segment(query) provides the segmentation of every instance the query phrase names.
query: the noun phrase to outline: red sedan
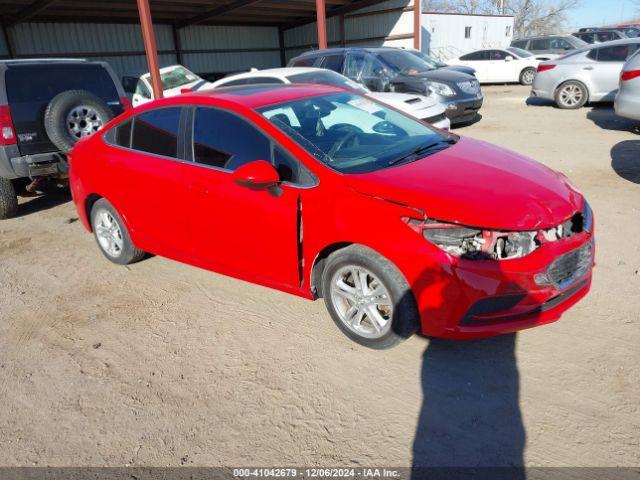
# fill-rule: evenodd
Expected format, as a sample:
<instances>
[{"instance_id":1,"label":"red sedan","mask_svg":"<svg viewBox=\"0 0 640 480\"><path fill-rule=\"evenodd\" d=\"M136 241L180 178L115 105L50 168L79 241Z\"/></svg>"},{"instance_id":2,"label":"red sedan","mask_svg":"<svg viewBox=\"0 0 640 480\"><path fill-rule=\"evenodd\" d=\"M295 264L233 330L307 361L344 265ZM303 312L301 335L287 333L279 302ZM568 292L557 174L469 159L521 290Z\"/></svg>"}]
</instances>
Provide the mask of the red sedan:
<instances>
[{"instance_id":1,"label":"red sedan","mask_svg":"<svg viewBox=\"0 0 640 480\"><path fill-rule=\"evenodd\" d=\"M71 184L75 205L86 228L93 232L104 255L114 263L127 264L140 260L149 252L312 299L323 297L334 322L352 339L371 348L388 348L420 329L424 335L462 339L506 333L555 321L590 290L594 254L593 215L587 202L563 175L531 160L489 144L443 132L357 94L326 86L291 86L259 85L190 94L154 102L118 117L100 133L77 144L72 154Z\"/></svg>"}]
</instances>

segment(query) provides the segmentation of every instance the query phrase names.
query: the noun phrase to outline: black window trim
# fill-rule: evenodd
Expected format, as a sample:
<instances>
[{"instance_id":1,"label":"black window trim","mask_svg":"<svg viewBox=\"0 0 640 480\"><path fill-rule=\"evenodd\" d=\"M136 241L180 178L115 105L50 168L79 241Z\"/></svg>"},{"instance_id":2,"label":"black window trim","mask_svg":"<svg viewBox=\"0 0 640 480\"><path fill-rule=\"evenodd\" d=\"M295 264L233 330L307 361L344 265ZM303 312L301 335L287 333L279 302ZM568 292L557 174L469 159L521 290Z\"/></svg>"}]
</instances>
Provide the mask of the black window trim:
<instances>
[{"instance_id":1,"label":"black window trim","mask_svg":"<svg viewBox=\"0 0 640 480\"><path fill-rule=\"evenodd\" d=\"M187 105L181 104L174 104L146 109L130 116L112 127L101 136L102 141L110 147L126 151L134 152L156 158L184 163L193 163L187 159L184 154L186 150L185 129L186 127ZM167 156L132 148L135 121L137 117L146 113L169 108L181 108L177 139L177 157L173 157ZM115 136L117 128L129 121L132 123L129 138L129 147L124 147L115 143Z\"/></svg>"},{"instance_id":2,"label":"black window trim","mask_svg":"<svg viewBox=\"0 0 640 480\"><path fill-rule=\"evenodd\" d=\"M212 109L222 111L233 115L253 127L266 137L270 145L270 153L273 157L274 148L279 147L284 154L297 163L308 172L309 176L314 181L308 185L286 181L279 182L279 185L284 185L299 189L308 189L317 187L320 182L318 177L302 162L293 155L270 135L259 126L248 122L246 118L229 109L223 107L203 104L192 104L190 105L183 105L184 110L189 110L186 120L184 135L184 152L187 159L186 163L202 168L215 170L225 173L232 174L234 171L223 167L218 167L199 163L195 161L194 147L193 134L194 136L195 115L197 109ZM272 159L268 159L270 163Z\"/></svg>"}]
</instances>

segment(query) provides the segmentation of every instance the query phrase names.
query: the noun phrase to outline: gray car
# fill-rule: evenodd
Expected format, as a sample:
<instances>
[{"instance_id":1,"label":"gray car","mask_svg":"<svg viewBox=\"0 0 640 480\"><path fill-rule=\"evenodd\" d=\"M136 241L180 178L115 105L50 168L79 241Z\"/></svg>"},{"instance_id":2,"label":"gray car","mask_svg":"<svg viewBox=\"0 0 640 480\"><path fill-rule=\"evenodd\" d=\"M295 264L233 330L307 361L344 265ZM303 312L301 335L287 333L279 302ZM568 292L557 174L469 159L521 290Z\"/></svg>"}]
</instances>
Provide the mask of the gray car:
<instances>
[{"instance_id":1,"label":"gray car","mask_svg":"<svg viewBox=\"0 0 640 480\"><path fill-rule=\"evenodd\" d=\"M519 39L512 41L511 46L529 51L537 56L544 55L550 55L554 56L566 54L568 52L584 47L587 43L571 35L548 35L546 36L539 36Z\"/></svg>"},{"instance_id":2,"label":"gray car","mask_svg":"<svg viewBox=\"0 0 640 480\"><path fill-rule=\"evenodd\" d=\"M619 90L615 100L615 110L618 115L635 120L640 120L640 50L638 50L635 55L630 58L624 66L620 79Z\"/></svg>"},{"instance_id":3,"label":"gray car","mask_svg":"<svg viewBox=\"0 0 640 480\"><path fill-rule=\"evenodd\" d=\"M568 109L575 109L580 108L588 102L612 102L617 92L621 72L624 64L640 47L640 38L635 38L590 45L559 58L541 63L533 83L532 96L552 100L561 108Z\"/></svg>"}]
</instances>

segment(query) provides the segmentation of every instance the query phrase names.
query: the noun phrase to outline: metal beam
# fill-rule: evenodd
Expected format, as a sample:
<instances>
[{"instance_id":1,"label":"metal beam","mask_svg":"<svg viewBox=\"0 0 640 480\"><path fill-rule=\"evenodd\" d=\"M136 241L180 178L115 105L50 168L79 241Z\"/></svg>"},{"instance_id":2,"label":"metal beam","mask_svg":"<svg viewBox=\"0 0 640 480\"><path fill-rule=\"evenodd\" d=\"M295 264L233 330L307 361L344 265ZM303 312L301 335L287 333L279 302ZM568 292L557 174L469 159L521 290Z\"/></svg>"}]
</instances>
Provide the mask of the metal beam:
<instances>
[{"instance_id":1,"label":"metal beam","mask_svg":"<svg viewBox=\"0 0 640 480\"><path fill-rule=\"evenodd\" d=\"M187 26L199 24L218 16L258 2L260 0L235 0L227 4L215 7L176 24L177 28L183 28Z\"/></svg>"},{"instance_id":2,"label":"metal beam","mask_svg":"<svg viewBox=\"0 0 640 480\"><path fill-rule=\"evenodd\" d=\"M7 25L1 25L3 36L7 50L7 51L9 58L13 58L15 57L15 53L9 34Z\"/></svg>"},{"instance_id":3,"label":"metal beam","mask_svg":"<svg viewBox=\"0 0 640 480\"><path fill-rule=\"evenodd\" d=\"M163 98L163 91L159 68L159 63L155 36L149 3L149 0L137 0L141 27L148 66L151 78L152 87L155 99L159 99Z\"/></svg>"},{"instance_id":4,"label":"metal beam","mask_svg":"<svg viewBox=\"0 0 640 480\"><path fill-rule=\"evenodd\" d=\"M284 31L282 27L278 28L279 47L280 59L281 67L285 67L286 65L286 53L285 42Z\"/></svg>"},{"instance_id":5,"label":"metal beam","mask_svg":"<svg viewBox=\"0 0 640 480\"><path fill-rule=\"evenodd\" d=\"M172 29L174 45L176 53L176 59L178 64L183 64L182 45L179 29L174 25L172 25Z\"/></svg>"},{"instance_id":6,"label":"metal beam","mask_svg":"<svg viewBox=\"0 0 640 480\"><path fill-rule=\"evenodd\" d=\"M421 27L422 23L421 14L421 0L414 0L413 12L414 14L414 48L417 50L421 50Z\"/></svg>"},{"instance_id":7,"label":"metal beam","mask_svg":"<svg viewBox=\"0 0 640 480\"><path fill-rule=\"evenodd\" d=\"M318 46L321 50L327 48L327 38L326 17L326 13L325 4L324 0L316 0L316 12L318 36Z\"/></svg>"},{"instance_id":8,"label":"metal beam","mask_svg":"<svg viewBox=\"0 0 640 480\"><path fill-rule=\"evenodd\" d=\"M17 23L23 22L36 15L42 11L46 9L58 1L59 0L37 0L32 3L26 7L21 10L16 14L8 21L6 25L9 26L13 25Z\"/></svg>"},{"instance_id":9,"label":"metal beam","mask_svg":"<svg viewBox=\"0 0 640 480\"><path fill-rule=\"evenodd\" d=\"M388 0L355 0L346 5L329 9L326 12L326 18L333 17L339 15L346 14L359 9L382 3ZM313 18L303 19L290 23L285 26L285 30L287 30L301 26L313 23L317 20Z\"/></svg>"}]
</instances>

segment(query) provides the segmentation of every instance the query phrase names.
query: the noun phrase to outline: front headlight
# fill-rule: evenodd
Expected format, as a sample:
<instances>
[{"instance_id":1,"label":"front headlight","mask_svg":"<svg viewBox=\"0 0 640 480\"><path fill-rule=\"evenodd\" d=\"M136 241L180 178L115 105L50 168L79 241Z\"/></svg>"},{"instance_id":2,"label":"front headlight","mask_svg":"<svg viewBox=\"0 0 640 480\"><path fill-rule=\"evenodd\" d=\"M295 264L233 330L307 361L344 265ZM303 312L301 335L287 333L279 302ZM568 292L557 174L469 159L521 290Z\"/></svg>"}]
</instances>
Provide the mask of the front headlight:
<instances>
[{"instance_id":1,"label":"front headlight","mask_svg":"<svg viewBox=\"0 0 640 480\"><path fill-rule=\"evenodd\" d=\"M556 234L556 229L551 229L547 231L535 231L517 232L499 231L469 227L432 220L423 221L404 217L405 223L417 232L421 233L426 240L448 253L456 257L471 260L505 260L523 257L533 252L545 241L555 241L563 236Z\"/></svg>"},{"instance_id":2,"label":"front headlight","mask_svg":"<svg viewBox=\"0 0 640 480\"><path fill-rule=\"evenodd\" d=\"M448 85L443 83L435 82L427 82L427 87L435 93L442 96L448 97L452 97L456 95L455 91Z\"/></svg>"}]
</instances>

